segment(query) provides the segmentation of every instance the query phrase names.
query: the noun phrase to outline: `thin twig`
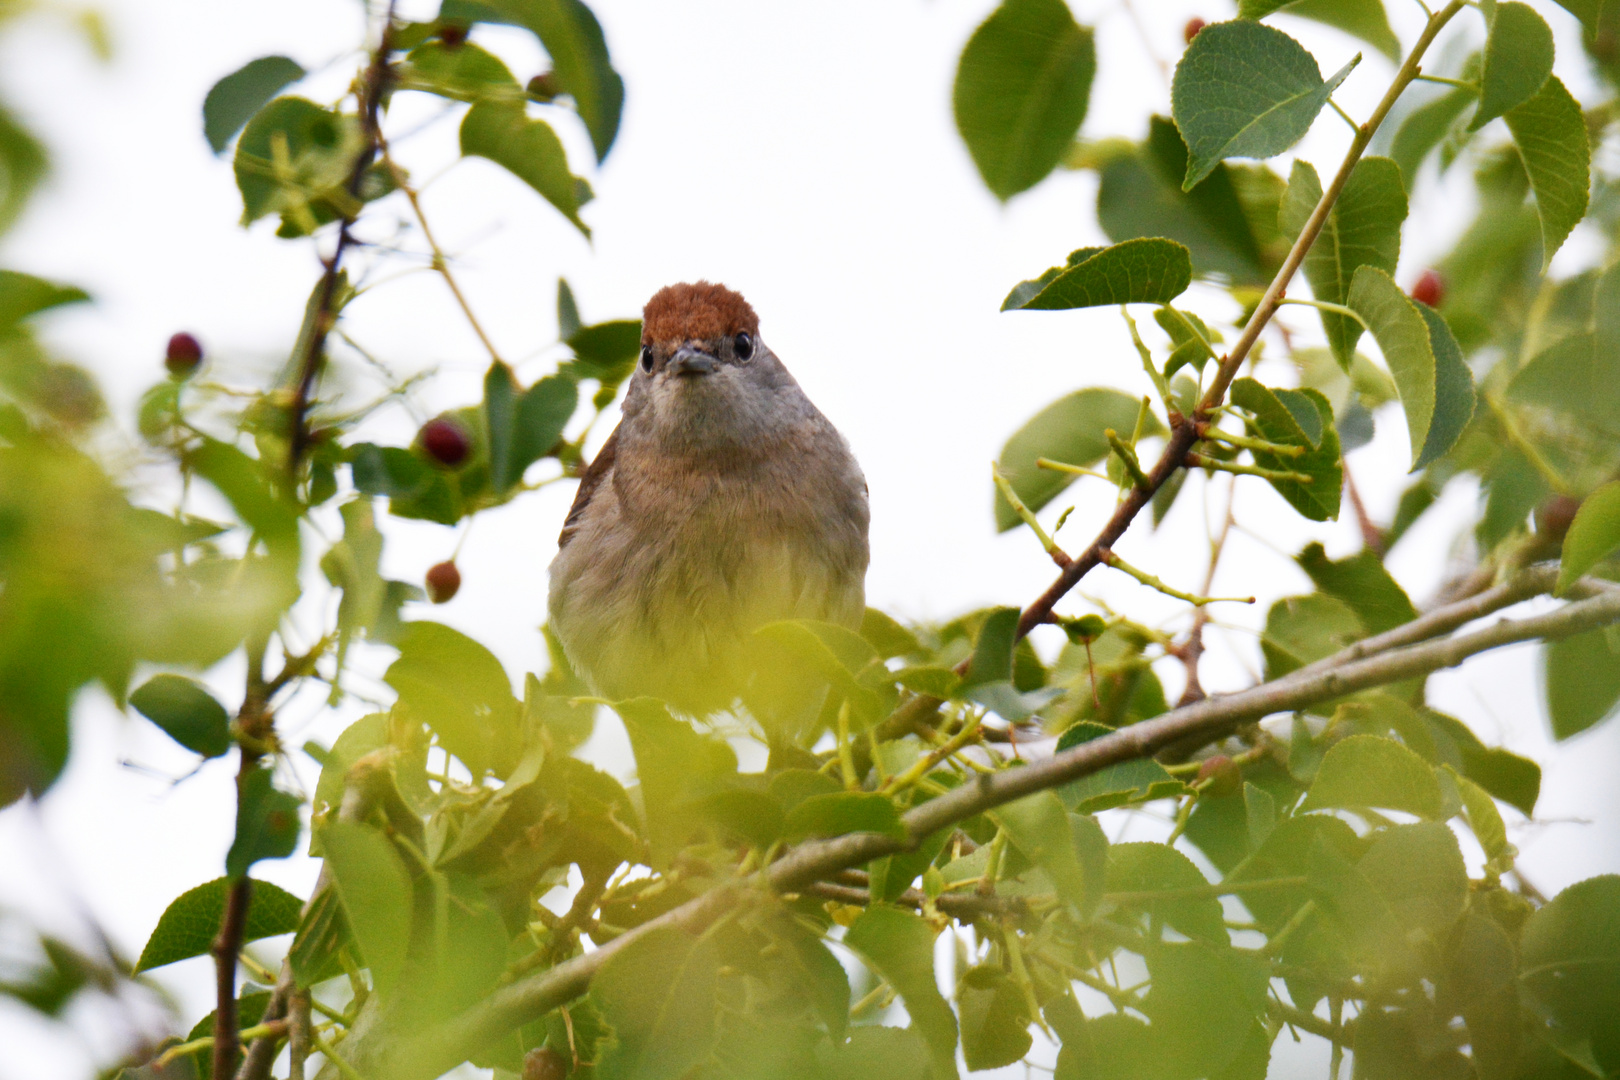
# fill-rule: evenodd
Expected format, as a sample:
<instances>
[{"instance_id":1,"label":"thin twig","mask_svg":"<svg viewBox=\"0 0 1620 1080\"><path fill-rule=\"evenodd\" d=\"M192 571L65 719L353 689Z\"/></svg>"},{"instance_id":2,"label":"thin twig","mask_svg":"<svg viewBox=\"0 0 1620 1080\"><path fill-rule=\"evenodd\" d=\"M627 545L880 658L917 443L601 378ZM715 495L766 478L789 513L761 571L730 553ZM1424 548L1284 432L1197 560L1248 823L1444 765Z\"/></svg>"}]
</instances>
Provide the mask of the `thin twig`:
<instances>
[{"instance_id":1,"label":"thin twig","mask_svg":"<svg viewBox=\"0 0 1620 1080\"><path fill-rule=\"evenodd\" d=\"M336 319L334 308L344 255L353 242L352 227L361 209L359 198L366 172L375 159L380 140L379 110L389 76L388 61L392 51L396 0L390 0L382 25L378 44L363 79L360 106L364 144L350 172L345 189L355 204L353 211L342 218L332 256L325 260L303 352L298 363L298 377L290 410L290 436L288 460L288 477L295 477L308 445L307 413L314 384L320 370L326 340Z\"/></svg>"}]
</instances>

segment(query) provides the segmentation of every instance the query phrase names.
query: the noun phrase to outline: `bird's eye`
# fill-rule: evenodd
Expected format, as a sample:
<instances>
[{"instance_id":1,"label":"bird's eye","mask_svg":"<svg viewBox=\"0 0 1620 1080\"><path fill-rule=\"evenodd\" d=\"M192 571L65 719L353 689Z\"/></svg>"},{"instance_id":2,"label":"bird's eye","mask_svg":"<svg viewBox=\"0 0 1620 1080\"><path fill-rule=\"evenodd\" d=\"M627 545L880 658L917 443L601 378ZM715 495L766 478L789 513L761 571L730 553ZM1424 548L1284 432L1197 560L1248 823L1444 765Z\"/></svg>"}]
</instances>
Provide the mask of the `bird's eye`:
<instances>
[{"instance_id":1,"label":"bird's eye","mask_svg":"<svg viewBox=\"0 0 1620 1080\"><path fill-rule=\"evenodd\" d=\"M734 339L734 345L735 353L739 360L746 361L750 359L754 350L754 344L750 335L745 332L737 334Z\"/></svg>"},{"instance_id":2,"label":"bird's eye","mask_svg":"<svg viewBox=\"0 0 1620 1080\"><path fill-rule=\"evenodd\" d=\"M641 349L640 358L641 367L646 371L651 371L653 366L654 357L651 345L643 345Z\"/></svg>"}]
</instances>

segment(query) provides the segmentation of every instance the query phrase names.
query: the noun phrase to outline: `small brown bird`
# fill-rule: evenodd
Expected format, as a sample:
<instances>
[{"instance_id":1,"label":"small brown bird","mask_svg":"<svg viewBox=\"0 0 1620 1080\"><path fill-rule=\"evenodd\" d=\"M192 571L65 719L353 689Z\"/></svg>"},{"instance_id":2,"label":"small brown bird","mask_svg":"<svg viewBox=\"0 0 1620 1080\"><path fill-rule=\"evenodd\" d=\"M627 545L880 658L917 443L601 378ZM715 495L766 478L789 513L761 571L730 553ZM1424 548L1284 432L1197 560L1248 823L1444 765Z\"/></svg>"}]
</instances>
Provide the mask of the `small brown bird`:
<instances>
[{"instance_id":1,"label":"small brown bird","mask_svg":"<svg viewBox=\"0 0 1620 1080\"><path fill-rule=\"evenodd\" d=\"M650 694L693 716L724 710L749 691L752 631L769 622L802 617L858 627L863 613L869 515L866 481L845 440L808 398L774 353L759 339L757 315L743 297L722 286L703 282L664 287L645 305L640 360L627 389L621 421L583 476L550 568L550 622L574 667L603 696L617 700Z\"/></svg>"}]
</instances>

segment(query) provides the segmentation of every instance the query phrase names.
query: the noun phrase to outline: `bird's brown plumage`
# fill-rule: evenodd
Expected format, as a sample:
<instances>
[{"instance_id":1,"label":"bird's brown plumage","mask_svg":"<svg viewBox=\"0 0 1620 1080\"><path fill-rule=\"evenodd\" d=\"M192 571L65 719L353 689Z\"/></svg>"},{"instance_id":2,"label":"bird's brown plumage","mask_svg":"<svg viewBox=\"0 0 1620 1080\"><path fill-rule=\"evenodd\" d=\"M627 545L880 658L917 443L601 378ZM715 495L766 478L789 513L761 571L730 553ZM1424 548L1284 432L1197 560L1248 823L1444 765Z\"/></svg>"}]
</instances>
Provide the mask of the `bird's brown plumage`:
<instances>
[{"instance_id":1,"label":"bird's brown plumage","mask_svg":"<svg viewBox=\"0 0 1620 1080\"><path fill-rule=\"evenodd\" d=\"M758 318L750 304L739 294L722 285L701 281L667 286L653 295L644 307L642 340L645 345L729 337L741 332L758 334Z\"/></svg>"}]
</instances>

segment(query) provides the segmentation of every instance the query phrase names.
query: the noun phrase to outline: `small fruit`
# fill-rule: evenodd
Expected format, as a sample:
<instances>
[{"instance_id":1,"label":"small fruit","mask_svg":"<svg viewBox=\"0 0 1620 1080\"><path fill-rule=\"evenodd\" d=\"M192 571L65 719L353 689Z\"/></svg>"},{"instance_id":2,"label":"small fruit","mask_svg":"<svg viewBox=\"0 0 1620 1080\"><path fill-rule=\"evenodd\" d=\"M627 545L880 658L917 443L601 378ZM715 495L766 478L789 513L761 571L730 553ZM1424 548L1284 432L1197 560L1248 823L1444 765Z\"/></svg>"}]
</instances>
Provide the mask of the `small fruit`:
<instances>
[{"instance_id":1,"label":"small fruit","mask_svg":"<svg viewBox=\"0 0 1620 1080\"><path fill-rule=\"evenodd\" d=\"M550 1047L532 1049L525 1055L522 1076L524 1080L563 1080L566 1070L566 1062L562 1055Z\"/></svg>"},{"instance_id":2,"label":"small fruit","mask_svg":"<svg viewBox=\"0 0 1620 1080\"><path fill-rule=\"evenodd\" d=\"M1186 43L1191 44L1194 39L1208 24L1204 19L1197 17L1193 17L1184 25L1184 39Z\"/></svg>"},{"instance_id":3,"label":"small fruit","mask_svg":"<svg viewBox=\"0 0 1620 1080\"><path fill-rule=\"evenodd\" d=\"M1414 285L1411 291L1412 298L1421 302L1432 308L1436 308L1443 302L1445 291L1445 282L1437 270L1431 268L1425 270Z\"/></svg>"},{"instance_id":4,"label":"small fruit","mask_svg":"<svg viewBox=\"0 0 1620 1080\"><path fill-rule=\"evenodd\" d=\"M1238 765L1225 755L1216 755L1207 759L1200 765L1196 783L1202 786L1205 794L1215 797L1231 795L1239 791L1242 784L1242 773Z\"/></svg>"},{"instance_id":5,"label":"small fruit","mask_svg":"<svg viewBox=\"0 0 1620 1080\"><path fill-rule=\"evenodd\" d=\"M1537 535L1552 541L1561 541L1569 529L1581 505L1580 500L1567 495L1557 494L1546 499L1535 509L1534 518Z\"/></svg>"},{"instance_id":6,"label":"small fruit","mask_svg":"<svg viewBox=\"0 0 1620 1080\"><path fill-rule=\"evenodd\" d=\"M182 379L191 374L201 363L203 356L203 349L197 338L189 333L181 332L173 335L168 341L165 357L165 365L171 374Z\"/></svg>"},{"instance_id":7,"label":"small fruit","mask_svg":"<svg viewBox=\"0 0 1620 1080\"><path fill-rule=\"evenodd\" d=\"M426 589L430 600L435 604L442 604L451 600L458 593L461 583L461 575L453 560L447 560L429 568L425 576Z\"/></svg>"},{"instance_id":8,"label":"small fruit","mask_svg":"<svg viewBox=\"0 0 1620 1080\"><path fill-rule=\"evenodd\" d=\"M440 27L437 33L438 39L449 48L456 48L466 41L468 33L468 27L458 23L449 23Z\"/></svg>"},{"instance_id":9,"label":"small fruit","mask_svg":"<svg viewBox=\"0 0 1620 1080\"><path fill-rule=\"evenodd\" d=\"M470 443L463 428L451 419L441 417L428 421L421 430L420 439L424 451L437 462L451 468L458 466L466 459L470 451Z\"/></svg>"},{"instance_id":10,"label":"small fruit","mask_svg":"<svg viewBox=\"0 0 1620 1080\"><path fill-rule=\"evenodd\" d=\"M553 72L544 72L531 78L527 84L526 89L527 94L534 100L544 103L550 102L561 92Z\"/></svg>"}]
</instances>

